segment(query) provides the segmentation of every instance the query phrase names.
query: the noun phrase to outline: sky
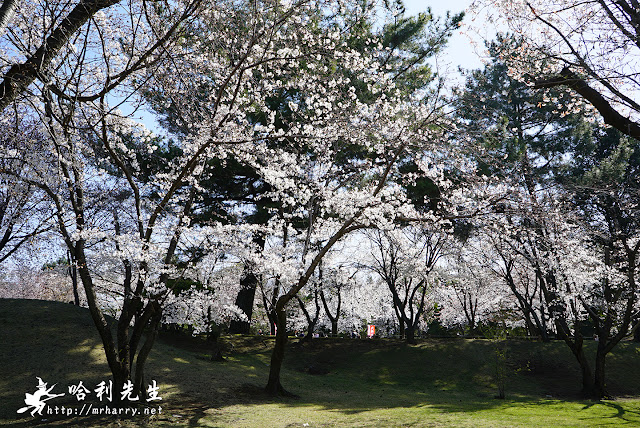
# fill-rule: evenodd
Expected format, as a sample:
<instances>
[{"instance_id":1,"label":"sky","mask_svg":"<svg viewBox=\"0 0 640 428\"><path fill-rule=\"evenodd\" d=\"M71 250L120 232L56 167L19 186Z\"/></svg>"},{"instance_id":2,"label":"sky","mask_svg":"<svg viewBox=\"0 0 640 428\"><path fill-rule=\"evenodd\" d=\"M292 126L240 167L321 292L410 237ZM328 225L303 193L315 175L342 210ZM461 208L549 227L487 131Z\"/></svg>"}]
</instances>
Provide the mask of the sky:
<instances>
[{"instance_id":1,"label":"sky","mask_svg":"<svg viewBox=\"0 0 640 428\"><path fill-rule=\"evenodd\" d=\"M484 43L477 34L470 30L468 26L477 23L471 21L471 15L466 15L463 21L463 26L460 30L455 31L442 58L438 59L444 65L449 65L453 72L460 66L466 69L477 69L483 66L480 55L484 49ZM454 14L465 10L472 2L472 0L404 0L407 15L415 15L426 10L429 6L434 16L444 17L448 11ZM483 25L483 31L490 36L496 31ZM476 42L477 46L475 49L472 45L472 41Z\"/></svg>"}]
</instances>

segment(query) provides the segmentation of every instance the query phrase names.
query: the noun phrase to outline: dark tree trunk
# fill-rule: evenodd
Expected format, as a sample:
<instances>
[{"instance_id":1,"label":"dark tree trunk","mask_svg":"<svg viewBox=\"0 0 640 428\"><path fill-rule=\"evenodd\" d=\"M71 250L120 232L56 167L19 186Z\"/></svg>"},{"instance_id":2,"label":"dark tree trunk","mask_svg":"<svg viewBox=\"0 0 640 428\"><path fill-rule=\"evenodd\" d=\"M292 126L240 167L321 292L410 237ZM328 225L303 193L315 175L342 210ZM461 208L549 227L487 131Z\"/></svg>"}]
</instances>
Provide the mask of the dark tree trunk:
<instances>
[{"instance_id":1,"label":"dark tree trunk","mask_svg":"<svg viewBox=\"0 0 640 428\"><path fill-rule=\"evenodd\" d=\"M316 312L313 318L311 317L309 312L306 308L304 303L300 297L296 296L300 307L304 314L308 324L307 327L307 332L301 342L308 342L312 340L314 331L319 318L320 310L318 298L318 294L317 290L314 290L314 300Z\"/></svg>"},{"instance_id":2,"label":"dark tree trunk","mask_svg":"<svg viewBox=\"0 0 640 428\"><path fill-rule=\"evenodd\" d=\"M415 329L413 325L407 325L404 332L405 334L406 342L409 344L415 344L417 343L415 337Z\"/></svg>"},{"instance_id":3,"label":"dark tree trunk","mask_svg":"<svg viewBox=\"0 0 640 428\"><path fill-rule=\"evenodd\" d=\"M209 323L207 335L207 342L209 343L211 351L211 361L224 361L224 358L222 354L222 350L219 339L220 337L220 330L216 323L213 322L213 310L210 305L207 312L208 316L208 323Z\"/></svg>"},{"instance_id":4,"label":"dark tree trunk","mask_svg":"<svg viewBox=\"0 0 640 428\"><path fill-rule=\"evenodd\" d=\"M632 336L632 340L635 342L640 342L640 316L636 315L633 319L632 324L631 322L632 327L631 328L630 333Z\"/></svg>"},{"instance_id":5,"label":"dark tree trunk","mask_svg":"<svg viewBox=\"0 0 640 428\"><path fill-rule=\"evenodd\" d=\"M524 318L527 328L532 335L539 334L543 342L549 342L550 340L544 324L544 315L542 312L539 317L532 304L532 298L527 291L525 296L519 291L511 274L512 265L505 260L505 265L507 269L506 275L504 277L509 287L516 298L519 306ZM541 278L541 274L537 273L537 280L542 282ZM545 285L541 282L541 291L543 287Z\"/></svg>"},{"instance_id":6,"label":"dark tree trunk","mask_svg":"<svg viewBox=\"0 0 640 428\"><path fill-rule=\"evenodd\" d=\"M575 331L575 338L572 339L567 333L568 327L565 320L556 320L556 327L559 336L561 336L573 354L580 365L582 380L582 394L586 397L593 397L594 386L591 368L587 358L584 352L583 339L579 331L579 324Z\"/></svg>"},{"instance_id":7,"label":"dark tree trunk","mask_svg":"<svg viewBox=\"0 0 640 428\"><path fill-rule=\"evenodd\" d=\"M2 111L12 102L48 68L57 55L64 47L78 30L99 11L118 3L121 0L85 0L78 3L43 42L41 46L22 64L14 64L10 69L6 71L0 83L0 111Z\"/></svg>"},{"instance_id":8,"label":"dark tree trunk","mask_svg":"<svg viewBox=\"0 0 640 428\"><path fill-rule=\"evenodd\" d=\"M582 392L583 396L588 397L592 397L594 385L591 368L585 355L583 349L579 349L581 350L576 354L574 354L579 363L581 369L582 385Z\"/></svg>"},{"instance_id":9,"label":"dark tree trunk","mask_svg":"<svg viewBox=\"0 0 640 428\"><path fill-rule=\"evenodd\" d=\"M232 334L249 334L255 295L258 283L258 278L253 272L253 266L250 264L245 264L243 274L240 280L240 290L236 298L235 305L242 310L247 317L247 320L232 320L230 324L229 331Z\"/></svg>"},{"instance_id":10,"label":"dark tree trunk","mask_svg":"<svg viewBox=\"0 0 640 428\"><path fill-rule=\"evenodd\" d=\"M270 335L276 335L278 329L277 325L278 321L277 316L275 310L267 310L267 315L269 322L270 328L269 326Z\"/></svg>"},{"instance_id":11,"label":"dark tree trunk","mask_svg":"<svg viewBox=\"0 0 640 428\"><path fill-rule=\"evenodd\" d=\"M269 394L275 396L281 395L284 396L291 395L281 386L280 375L284 357L287 339L286 322L286 311L285 309L286 303L283 299L279 299L276 310L277 318L277 330L274 347L272 354L268 382L264 390Z\"/></svg>"},{"instance_id":12,"label":"dark tree trunk","mask_svg":"<svg viewBox=\"0 0 640 428\"><path fill-rule=\"evenodd\" d=\"M18 4L18 0L4 0L0 8L0 31L7 27L13 16Z\"/></svg>"},{"instance_id":13,"label":"dark tree trunk","mask_svg":"<svg viewBox=\"0 0 640 428\"><path fill-rule=\"evenodd\" d=\"M602 94L588 85L585 80L576 75L569 67L565 67L559 75L546 79L541 79L534 82L533 89L541 89L564 85L572 89L589 102L592 106L596 108L601 115L605 123L615 128L624 134L637 139L640 138L640 125L619 113L607 100Z\"/></svg>"},{"instance_id":14,"label":"dark tree trunk","mask_svg":"<svg viewBox=\"0 0 640 428\"><path fill-rule=\"evenodd\" d=\"M598 343L598 347L596 355L595 366L595 372L593 390L593 398L597 399L601 399L605 398L609 395L606 390L605 379L605 365L606 353L604 349L604 341Z\"/></svg>"},{"instance_id":15,"label":"dark tree trunk","mask_svg":"<svg viewBox=\"0 0 640 428\"><path fill-rule=\"evenodd\" d=\"M153 314L148 326L147 336L136 358L134 385L134 394L140 396L140 398L146 398L145 380L144 373L145 364L150 353L156 338L157 337L158 327L162 318L162 311L159 303L154 302L152 310Z\"/></svg>"},{"instance_id":16,"label":"dark tree trunk","mask_svg":"<svg viewBox=\"0 0 640 428\"><path fill-rule=\"evenodd\" d=\"M334 337L338 335L338 321L336 320L331 322L331 333Z\"/></svg>"},{"instance_id":17,"label":"dark tree trunk","mask_svg":"<svg viewBox=\"0 0 640 428\"><path fill-rule=\"evenodd\" d=\"M336 337L338 333L338 321L340 316L341 310L341 292L339 287L337 290L337 303L336 314L334 317L329 309L328 303L326 298L322 289L320 291L320 295L325 311L325 312L331 323L331 335Z\"/></svg>"},{"instance_id":18,"label":"dark tree trunk","mask_svg":"<svg viewBox=\"0 0 640 428\"><path fill-rule=\"evenodd\" d=\"M260 279L255 273L255 265L249 261L244 264L242 275L240 279L240 288L234 304L241 309L247 317L247 321L237 320L232 320L228 331L233 334L249 334L256 291ZM253 235L253 242L261 251L264 249L265 241L264 237L260 234Z\"/></svg>"}]
</instances>

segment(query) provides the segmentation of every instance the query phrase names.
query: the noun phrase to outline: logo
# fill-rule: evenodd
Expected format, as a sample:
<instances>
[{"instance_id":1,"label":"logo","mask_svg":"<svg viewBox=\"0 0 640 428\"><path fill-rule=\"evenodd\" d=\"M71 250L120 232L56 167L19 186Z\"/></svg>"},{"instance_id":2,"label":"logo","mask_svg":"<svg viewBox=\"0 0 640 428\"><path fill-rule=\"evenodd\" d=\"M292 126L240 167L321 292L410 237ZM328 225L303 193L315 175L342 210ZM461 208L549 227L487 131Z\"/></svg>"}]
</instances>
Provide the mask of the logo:
<instances>
[{"instance_id":1,"label":"logo","mask_svg":"<svg viewBox=\"0 0 640 428\"><path fill-rule=\"evenodd\" d=\"M102 404L103 401L111 403L113 398L113 384L111 380L98 383L93 391L85 386L83 381L68 387L69 395L75 397L78 402L83 402L93 392L100 404L95 406L90 403L84 403L81 407L79 403L75 406L54 406L47 404L49 400L67 395L63 393L52 393L57 384L50 386L39 377L36 377L38 384L34 393L25 393L25 406L17 410L18 415L30 411L31 417L43 416L43 412L47 415L82 416L97 415L128 415L135 416L139 414L158 414L162 412L162 407L147 407L142 411L136 407L112 407L108 404ZM138 395L133 396L134 385L129 379L119 393L122 402L127 401L135 403L143 402ZM159 387L154 379L147 389L145 401L148 403L163 400L159 395Z\"/></svg>"},{"instance_id":2,"label":"logo","mask_svg":"<svg viewBox=\"0 0 640 428\"><path fill-rule=\"evenodd\" d=\"M43 381L40 377L36 377L38 380L37 390L33 394L25 393L25 401L26 406L18 409L17 413L23 413L32 408L31 414L32 418L37 412L41 417L47 401L54 398L63 396L66 394L52 394L51 392L56 385L56 383L47 389L47 383Z\"/></svg>"}]
</instances>

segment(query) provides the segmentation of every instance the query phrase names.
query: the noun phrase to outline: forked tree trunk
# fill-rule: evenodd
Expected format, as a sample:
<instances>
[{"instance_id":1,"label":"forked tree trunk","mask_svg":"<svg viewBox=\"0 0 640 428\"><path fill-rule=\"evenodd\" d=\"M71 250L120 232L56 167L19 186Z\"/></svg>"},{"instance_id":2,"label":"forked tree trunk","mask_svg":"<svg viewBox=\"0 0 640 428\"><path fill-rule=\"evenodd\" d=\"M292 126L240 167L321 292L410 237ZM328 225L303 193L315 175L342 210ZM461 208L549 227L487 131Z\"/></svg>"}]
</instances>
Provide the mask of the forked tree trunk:
<instances>
[{"instance_id":1,"label":"forked tree trunk","mask_svg":"<svg viewBox=\"0 0 640 428\"><path fill-rule=\"evenodd\" d=\"M143 307L138 299L132 299L124 305L117 328L117 342L112 333L111 326L107 321L98 305L92 280L87 268L84 252L83 242L78 241L75 245L74 252L78 265L78 272L86 294L90 313L101 338L108 364L113 377L113 401L118 404L121 400L121 393L126 382L131 381L133 385L132 397L139 396L144 397L145 392L144 383L144 367L155 340L162 313L159 303L153 301L149 302ZM135 315L135 320L131 333L129 333L129 323Z\"/></svg>"},{"instance_id":2,"label":"forked tree trunk","mask_svg":"<svg viewBox=\"0 0 640 428\"><path fill-rule=\"evenodd\" d=\"M135 365L134 388L134 394L139 394L141 399L147 397L146 393L144 372L145 364L157 337L158 327L162 318L162 311L160 305L154 302L153 305L153 314L150 321L146 339L137 355Z\"/></svg>"},{"instance_id":3,"label":"forked tree trunk","mask_svg":"<svg viewBox=\"0 0 640 428\"><path fill-rule=\"evenodd\" d=\"M582 348L578 353L579 354L574 354L579 363L581 369L582 385L582 395L585 397L592 397L594 389L593 375L590 366Z\"/></svg>"},{"instance_id":4,"label":"forked tree trunk","mask_svg":"<svg viewBox=\"0 0 640 428\"><path fill-rule=\"evenodd\" d=\"M336 337L338 333L338 321L340 316L341 310L341 292L339 287L337 290L337 305L335 318L331 313L328 304L327 300L322 289L320 291L320 295L326 314L330 321L331 325L331 336Z\"/></svg>"},{"instance_id":5,"label":"forked tree trunk","mask_svg":"<svg viewBox=\"0 0 640 428\"><path fill-rule=\"evenodd\" d=\"M317 289L314 292L314 300L316 312L313 318L311 317L309 312L306 308L304 303L300 297L296 296L298 302L300 307L304 314L307 321L307 332L301 342L308 342L312 340L315 328L317 324L319 318L320 310Z\"/></svg>"}]
</instances>

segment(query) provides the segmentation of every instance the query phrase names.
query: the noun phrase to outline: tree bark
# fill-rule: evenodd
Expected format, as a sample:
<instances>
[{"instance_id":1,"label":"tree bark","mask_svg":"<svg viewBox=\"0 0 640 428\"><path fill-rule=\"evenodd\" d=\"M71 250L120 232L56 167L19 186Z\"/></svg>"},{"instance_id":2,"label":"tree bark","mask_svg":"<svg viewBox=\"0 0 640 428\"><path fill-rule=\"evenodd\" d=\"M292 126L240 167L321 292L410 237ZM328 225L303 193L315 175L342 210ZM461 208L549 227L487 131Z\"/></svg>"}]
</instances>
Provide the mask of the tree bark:
<instances>
[{"instance_id":1,"label":"tree bark","mask_svg":"<svg viewBox=\"0 0 640 428\"><path fill-rule=\"evenodd\" d=\"M577 327L575 330L575 338L573 339L567 334L568 328L565 322L561 322L560 320L556 320L556 329L563 339L574 355L580 366L582 379L582 394L586 397L593 397L594 387L593 374L589 363L584 352L583 339Z\"/></svg>"},{"instance_id":2,"label":"tree bark","mask_svg":"<svg viewBox=\"0 0 640 428\"><path fill-rule=\"evenodd\" d=\"M240 279L240 290L236 298L235 305L243 311L247 317L247 321L239 320L232 320L228 331L232 334L249 334L253 310L255 295L260 279L255 273L255 265L247 260L244 265L242 275ZM253 242L261 251L264 249L265 239L263 235L259 234L254 234L253 238Z\"/></svg>"},{"instance_id":3,"label":"tree bark","mask_svg":"<svg viewBox=\"0 0 640 428\"><path fill-rule=\"evenodd\" d=\"M19 0L5 0L2 2L2 6L0 6L0 33L7 27L13 16Z\"/></svg>"},{"instance_id":4,"label":"tree bark","mask_svg":"<svg viewBox=\"0 0 640 428\"><path fill-rule=\"evenodd\" d=\"M37 50L23 63L13 65L4 75L0 87L0 112L15 100L17 96L39 77L48 68L55 57L81 27L99 11L117 3L121 0L81 0L74 8L62 21L55 30L51 33Z\"/></svg>"},{"instance_id":5,"label":"tree bark","mask_svg":"<svg viewBox=\"0 0 640 428\"><path fill-rule=\"evenodd\" d=\"M74 299L74 303L76 306L80 306L80 301L78 287L77 268L77 264L71 252L72 251L68 251L68 260L69 262L68 273L72 281L72 288Z\"/></svg>"},{"instance_id":6,"label":"tree bark","mask_svg":"<svg viewBox=\"0 0 640 428\"><path fill-rule=\"evenodd\" d=\"M533 89L538 89L547 88L564 85L572 89L579 94L597 109L606 123L615 128L624 134L639 139L640 137L640 125L630 119L623 116L616 110L611 105L600 92L590 87L586 82L567 67L565 67L558 76L547 79L541 79L534 82Z\"/></svg>"},{"instance_id":7,"label":"tree bark","mask_svg":"<svg viewBox=\"0 0 640 428\"><path fill-rule=\"evenodd\" d=\"M405 333L406 341L409 344L415 344L417 343L415 337L415 329L413 325L408 325L405 329Z\"/></svg>"},{"instance_id":8,"label":"tree bark","mask_svg":"<svg viewBox=\"0 0 640 428\"><path fill-rule=\"evenodd\" d=\"M338 333L338 321L340 316L341 306L341 292L339 287L337 290L337 305L335 318L330 312L327 300L322 289L320 291L320 295L323 306L328 317L331 323L331 335L336 337Z\"/></svg>"},{"instance_id":9,"label":"tree bark","mask_svg":"<svg viewBox=\"0 0 640 428\"><path fill-rule=\"evenodd\" d=\"M232 334L249 334L255 295L258 284L258 277L253 272L253 265L249 264L245 264L240 282L240 291L239 291L234 304L243 311L247 317L247 320L239 320L235 319L230 322L229 332Z\"/></svg>"},{"instance_id":10,"label":"tree bark","mask_svg":"<svg viewBox=\"0 0 640 428\"><path fill-rule=\"evenodd\" d=\"M307 332L301 342L308 342L312 340L315 327L318 321L320 312L320 308L318 298L318 294L317 290L314 290L315 314L313 318L311 317L302 300L299 296L296 296L300 307L304 314L308 324L307 327Z\"/></svg>"},{"instance_id":11,"label":"tree bark","mask_svg":"<svg viewBox=\"0 0 640 428\"><path fill-rule=\"evenodd\" d=\"M595 367L594 379L593 392L593 398L600 400L609 396L606 390L605 377L605 372L606 354L605 345L604 341L599 341L597 350L596 354Z\"/></svg>"},{"instance_id":12,"label":"tree bark","mask_svg":"<svg viewBox=\"0 0 640 428\"><path fill-rule=\"evenodd\" d=\"M156 338L158 329L162 316L162 311L159 303L154 302L152 308L152 312L153 314L149 326L146 339L137 355L135 368L134 385L134 390L133 394L139 394L140 398L146 397L146 391L144 388L144 369L146 361L150 353Z\"/></svg>"},{"instance_id":13,"label":"tree bark","mask_svg":"<svg viewBox=\"0 0 640 428\"><path fill-rule=\"evenodd\" d=\"M292 395L282 387L280 379L281 370L284 359L285 350L287 341L286 318L286 312L285 307L289 300L282 297L278 301L275 311L277 316L277 329L274 347L272 352L269 375L268 382L264 390L269 394L275 396L288 396Z\"/></svg>"}]
</instances>

